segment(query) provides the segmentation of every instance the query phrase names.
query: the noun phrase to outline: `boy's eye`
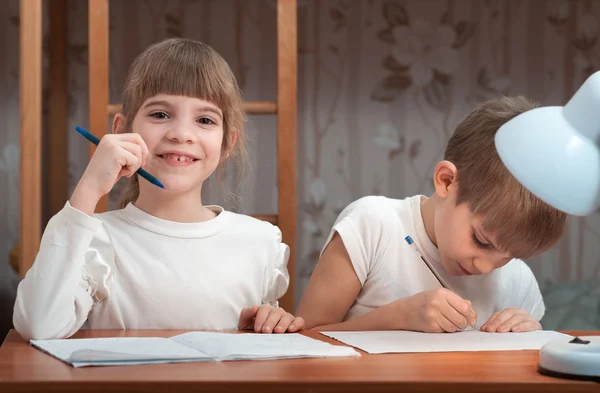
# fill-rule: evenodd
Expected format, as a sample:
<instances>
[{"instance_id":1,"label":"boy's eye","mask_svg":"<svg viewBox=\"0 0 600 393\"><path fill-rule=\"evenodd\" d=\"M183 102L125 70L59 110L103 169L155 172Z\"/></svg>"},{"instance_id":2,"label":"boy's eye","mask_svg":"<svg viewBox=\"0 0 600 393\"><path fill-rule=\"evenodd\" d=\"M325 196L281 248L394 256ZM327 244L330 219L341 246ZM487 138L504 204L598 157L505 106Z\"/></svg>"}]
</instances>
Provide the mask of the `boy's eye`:
<instances>
[{"instance_id":1,"label":"boy's eye","mask_svg":"<svg viewBox=\"0 0 600 393\"><path fill-rule=\"evenodd\" d=\"M168 115L164 112L154 112L149 115L157 119L167 119L168 117Z\"/></svg>"},{"instance_id":2,"label":"boy's eye","mask_svg":"<svg viewBox=\"0 0 600 393\"><path fill-rule=\"evenodd\" d=\"M199 124L208 125L216 124L212 119L205 117L198 119Z\"/></svg>"},{"instance_id":3,"label":"boy's eye","mask_svg":"<svg viewBox=\"0 0 600 393\"><path fill-rule=\"evenodd\" d=\"M472 236L473 241L478 247L483 249L487 249L491 248L491 245L487 243L484 243L480 241L475 233L473 233Z\"/></svg>"}]
</instances>

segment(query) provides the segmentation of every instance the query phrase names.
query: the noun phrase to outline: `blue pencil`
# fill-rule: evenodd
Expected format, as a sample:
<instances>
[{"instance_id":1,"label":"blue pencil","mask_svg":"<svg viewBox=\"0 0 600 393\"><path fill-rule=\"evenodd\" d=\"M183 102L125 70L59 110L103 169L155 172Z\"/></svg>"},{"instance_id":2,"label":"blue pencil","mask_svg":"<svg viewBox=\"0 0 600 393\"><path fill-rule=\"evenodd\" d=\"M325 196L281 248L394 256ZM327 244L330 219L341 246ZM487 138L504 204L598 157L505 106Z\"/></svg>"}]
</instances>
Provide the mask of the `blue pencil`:
<instances>
[{"instance_id":1,"label":"blue pencil","mask_svg":"<svg viewBox=\"0 0 600 393\"><path fill-rule=\"evenodd\" d=\"M164 185L157 179L146 171L140 167L136 173L147 180L151 183L161 188L165 189ZM81 127L77 126L76 130L89 141L97 146L100 143L100 139L95 136Z\"/></svg>"}]
</instances>

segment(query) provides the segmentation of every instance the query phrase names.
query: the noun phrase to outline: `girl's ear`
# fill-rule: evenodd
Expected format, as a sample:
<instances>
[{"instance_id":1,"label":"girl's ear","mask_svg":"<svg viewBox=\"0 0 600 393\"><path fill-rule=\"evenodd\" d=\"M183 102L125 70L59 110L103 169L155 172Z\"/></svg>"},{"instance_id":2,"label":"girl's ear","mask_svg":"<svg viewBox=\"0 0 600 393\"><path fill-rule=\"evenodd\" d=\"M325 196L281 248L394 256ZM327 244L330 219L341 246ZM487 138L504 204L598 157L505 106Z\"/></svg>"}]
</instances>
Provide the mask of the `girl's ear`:
<instances>
[{"instance_id":1,"label":"girl's ear","mask_svg":"<svg viewBox=\"0 0 600 393\"><path fill-rule=\"evenodd\" d=\"M226 150L223 158L224 160L228 158L230 156L234 149L235 144L237 140L237 133L235 132L231 132L229 136L229 144Z\"/></svg>"},{"instance_id":2,"label":"girl's ear","mask_svg":"<svg viewBox=\"0 0 600 393\"><path fill-rule=\"evenodd\" d=\"M126 128L127 121L123 113L117 113L114 118L113 121L112 130L113 134L121 134L126 132Z\"/></svg>"},{"instance_id":3,"label":"girl's ear","mask_svg":"<svg viewBox=\"0 0 600 393\"><path fill-rule=\"evenodd\" d=\"M236 132L232 132L231 134L230 141L229 151L232 152L237 141L237 134Z\"/></svg>"}]
</instances>

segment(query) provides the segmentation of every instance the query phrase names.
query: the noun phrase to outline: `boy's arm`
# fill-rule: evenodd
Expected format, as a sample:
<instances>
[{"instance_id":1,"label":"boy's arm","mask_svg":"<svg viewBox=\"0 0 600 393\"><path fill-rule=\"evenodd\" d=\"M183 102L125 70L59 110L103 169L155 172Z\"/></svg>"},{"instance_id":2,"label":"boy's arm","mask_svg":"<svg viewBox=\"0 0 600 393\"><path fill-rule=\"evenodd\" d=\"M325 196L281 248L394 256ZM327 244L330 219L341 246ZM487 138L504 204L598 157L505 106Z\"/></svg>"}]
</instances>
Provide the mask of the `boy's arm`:
<instances>
[{"instance_id":1,"label":"boy's arm","mask_svg":"<svg viewBox=\"0 0 600 393\"><path fill-rule=\"evenodd\" d=\"M353 266L348 253L339 234L336 232L324 252L311 276L310 280L299 306L297 315L305 319L307 329L322 330L376 330L400 328L394 325L394 313L389 309L394 303L376 309L366 314L351 320L342 322L359 293L361 289L361 285Z\"/></svg>"},{"instance_id":2,"label":"boy's arm","mask_svg":"<svg viewBox=\"0 0 600 393\"><path fill-rule=\"evenodd\" d=\"M396 300L350 320L342 321L361 290L361 284L352 264L348 253L341 238L336 232L325 250L312 275L298 310L298 315L305 320L307 329L332 331L349 330L361 331L370 330L410 330L430 332L453 332L475 323L475 317L472 313L471 304L449 290L442 288L421 292L416 295Z\"/></svg>"}]
</instances>

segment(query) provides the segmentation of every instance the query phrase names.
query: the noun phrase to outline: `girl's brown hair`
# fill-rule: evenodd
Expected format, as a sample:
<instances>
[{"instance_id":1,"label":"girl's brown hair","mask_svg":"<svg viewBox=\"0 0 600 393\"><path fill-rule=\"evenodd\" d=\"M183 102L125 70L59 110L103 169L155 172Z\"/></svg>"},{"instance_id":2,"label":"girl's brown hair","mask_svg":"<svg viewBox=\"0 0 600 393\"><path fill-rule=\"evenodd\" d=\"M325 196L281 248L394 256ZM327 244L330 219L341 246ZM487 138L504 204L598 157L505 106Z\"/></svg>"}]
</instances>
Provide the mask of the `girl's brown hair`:
<instances>
[{"instance_id":1,"label":"girl's brown hair","mask_svg":"<svg viewBox=\"0 0 600 393\"><path fill-rule=\"evenodd\" d=\"M224 132L220 163L216 171L217 181L228 202L235 206L240 206L242 185L247 178L249 163L243 126L246 118L242 105L242 96L236 78L226 61L211 47L203 43L189 39L173 38L155 44L149 47L135 59L130 68L123 92L123 107L122 111L127 123L126 130L131 133L131 125L138 111L145 101L159 94L178 95L193 97L212 102L222 110L224 121ZM138 176L134 175L119 205L122 208L138 199L139 193ZM233 158L235 171L234 190L227 190L225 169L228 158Z\"/></svg>"}]
</instances>

